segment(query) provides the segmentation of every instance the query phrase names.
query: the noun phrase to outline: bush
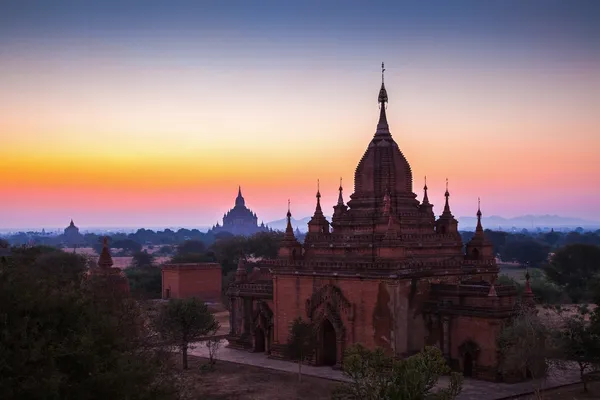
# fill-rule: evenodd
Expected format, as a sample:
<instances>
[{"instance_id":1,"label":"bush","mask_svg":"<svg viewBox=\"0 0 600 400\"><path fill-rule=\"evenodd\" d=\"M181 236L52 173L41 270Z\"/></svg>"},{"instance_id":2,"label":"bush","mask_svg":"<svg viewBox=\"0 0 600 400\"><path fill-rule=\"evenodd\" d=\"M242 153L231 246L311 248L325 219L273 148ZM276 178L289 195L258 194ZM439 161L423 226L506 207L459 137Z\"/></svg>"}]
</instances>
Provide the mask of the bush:
<instances>
[{"instance_id":1,"label":"bush","mask_svg":"<svg viewBox=\"0 0 600 400\"><path fill-rule=\"evenodd\" d=\"M150 267L134 267L126 268L124 272L129 281L131 294L136 297L147 299L157 299L162 297L162 277L161 268L152 266Z\"/></svg>"}]
</instances>

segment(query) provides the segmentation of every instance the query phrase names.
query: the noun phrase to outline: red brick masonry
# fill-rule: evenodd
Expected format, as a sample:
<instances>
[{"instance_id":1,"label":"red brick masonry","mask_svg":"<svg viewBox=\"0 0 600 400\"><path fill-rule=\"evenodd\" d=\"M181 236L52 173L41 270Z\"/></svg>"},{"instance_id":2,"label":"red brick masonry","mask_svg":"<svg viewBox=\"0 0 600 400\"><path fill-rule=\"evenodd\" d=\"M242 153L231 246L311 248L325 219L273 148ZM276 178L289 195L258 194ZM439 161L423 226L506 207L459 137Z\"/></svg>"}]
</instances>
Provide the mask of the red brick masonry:
<instances>
[{"instance_id":1,"label":"red brick masonry","mask_svg":"<svg viewBox=\"0 0 600 400\"><path fill-rule=\"evenodd\" d=\"M162 266L162 295L163 299L174 298L185 298L196 297L204 301L213 302L219 301L221 297L222 274L220 264L216 263L189 263L187 264L170 264Z\"/></svg>"}]
</instances>

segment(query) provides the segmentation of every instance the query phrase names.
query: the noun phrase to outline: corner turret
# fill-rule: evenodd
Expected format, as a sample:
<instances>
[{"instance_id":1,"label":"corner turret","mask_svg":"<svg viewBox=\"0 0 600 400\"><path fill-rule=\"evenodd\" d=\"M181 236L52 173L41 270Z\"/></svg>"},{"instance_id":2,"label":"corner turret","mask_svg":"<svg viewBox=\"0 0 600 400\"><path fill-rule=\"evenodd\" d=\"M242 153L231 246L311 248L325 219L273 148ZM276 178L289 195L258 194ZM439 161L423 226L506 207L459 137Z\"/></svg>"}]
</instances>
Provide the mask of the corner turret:
<instances>
[{"instance_id":1,"label":"corner turret","mask_svg":"<svg viewBox=\"0 0 600 400\"><path fill-rule=\"evenodd\" d=\"M318 182L318 189L316 195L317 202L314 214L308 224L308 230L307 239L309 239L312 234L329 234L329 223L325 217L322 211L320 203L321 194L320 193L319 180Z\"/></svg>"},{"instance_id":2,"label":"corner turret","mask_svg":"<svg viewBox=\"0 0 600 400\"><path fill-rule=\"evenodd\" d=\"M444 209L442 214L436 222L436 233L441 234L458 234L458 222L451 213L449 203L449 198L450 194L448 188L448 179L446 179L445 204Z\"/></svg>"},{"instance_id":3,"label":"corner turret","mask_svg":"<svg viewBox=\"0 0 600 400\"><path fill-rule=\"evenodd\" d=\"M486 236L483 229L481 221L482 214L480 206L480 199L478 199L477 224L475 233L471 240L466 244L466 253L465 258L468 260L493 260L495 257L492 243Z\"/></svg>"},{"instance_id":4,"label":"corner turret","mask_svg":"<svg viewBox=\"0 0 600 400\"><path fill-rule=\"evenodd\" d=\"M290 202L288 199L287 225L283 240L281 242L280 247L278 253L279 258L285 259L296 260L302 258L302 245L299 243L294 234L293 228L291 224L291 217Z\"/></svg>"}]
</instances>

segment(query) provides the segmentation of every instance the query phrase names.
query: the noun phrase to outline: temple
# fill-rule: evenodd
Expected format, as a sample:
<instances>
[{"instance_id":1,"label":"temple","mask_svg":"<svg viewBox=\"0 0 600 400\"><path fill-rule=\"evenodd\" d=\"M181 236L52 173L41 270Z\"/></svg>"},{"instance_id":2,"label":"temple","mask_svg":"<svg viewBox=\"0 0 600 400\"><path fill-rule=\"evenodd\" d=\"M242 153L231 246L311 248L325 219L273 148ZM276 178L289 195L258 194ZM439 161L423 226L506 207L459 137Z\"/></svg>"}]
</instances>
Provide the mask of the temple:
<instances>
[{"instance_id":1,"label":"temple","mask_svg":"<svg viewBox=\"0 0 600 400\"><path fill-rule=\"evenodd\" d=\"M268 232L269 228L262 222L259 226L256 214L246 207L244 198L241 194L241 185L238 189L238 194L235 200L235 206L223 216L223 224L222 226L218 223L211 228L210 232L215 233L226 232L237 235L249 236L259 232Z\"/></svg>"},{"instance_id":2,"label":"temple","mask_svg":"<svg viewBox=\"0 0 600 400\"><path fill-rule=\"evenodd\" d=\"M442 213L436 218L425 181L420 202L413 190L413 176L409 162L392 136L387 119L388 94L384 84L382 63L382 81L379 93L379 119L375 132L355 170L353 192L346 203L341 182L332 218L328 221L321 208L321 188L317 188L315 209L303 245L298 241L291 226L291 209L288 201L287 226L277 259L247 263L241 258L234 283L228 289L230 304L230 331L228 339L230 347L266 353L275 358L283 358L291 323L298 317L313 324L317 332L319 346L311 362L340 368L344 350L355 342L370 348L380 347L396 357L406 357L429 345L439 347L452 368L472 377L490 380L504 379L499 371L496 339L504 320L514 315L517 296L515 287L494 284L499 272L492 245L485 235L481 222L481 209L477 209L478 225L474 237L464 246L450 204L450 188L446 180L445 201Z\"/></svg>"},{"instance_id":3,"label":"temple","mask_svg":"<svg viewBox=\"0 0 600 400\"><path fill-rule=\"evenodd\" d=\"M130 296L130 288L128 279L124 273L120 269L113 266L114 265L112 257L110 253L108 242L108 237L104 237L102 250L97 261L97 266L89 269L88 274L90 278L96 280L96 282L102 285L102 287L106 294L115 293L121 296Z\"/></svg>"},{"instance_id":4,"label":"temple","mask_svg":"<svg viewBox=\"0 0 600 400\"><path fill-rule=\"evenodd\" d=\"M74 248L84 243L84 239L80 232L78 227L75 225L72 219L68 227L64 229L63 242L65 246Z\"/></svg>"}]
</instances>

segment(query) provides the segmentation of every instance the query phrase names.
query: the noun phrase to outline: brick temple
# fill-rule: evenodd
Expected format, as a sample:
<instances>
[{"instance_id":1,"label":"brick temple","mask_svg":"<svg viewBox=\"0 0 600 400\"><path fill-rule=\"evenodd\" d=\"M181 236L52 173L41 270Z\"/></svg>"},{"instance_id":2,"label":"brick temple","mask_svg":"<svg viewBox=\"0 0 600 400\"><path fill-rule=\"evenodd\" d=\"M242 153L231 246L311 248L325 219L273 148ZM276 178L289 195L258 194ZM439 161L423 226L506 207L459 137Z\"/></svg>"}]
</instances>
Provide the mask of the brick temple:
<instances>
[{"instance_id":1,"label":"brick temple","mask_svg":"<svg viewBox=\"0 0 600 400\"><path fill-rule=\"evenodd\" d=\"M450 205L450 194L446 182L445 203L441 215L436 219L425 182L420 202L413 190L413 178L410 164L391 135L386 116L388 97L384 83L382 66L382 82L379 94L379 120L375 133L355 171L353 192L346 204L341 183L331 222L324 216L320 202L320 190L316 194L316 207L303 245L296 238L290 222L291 214L288 202L287 227L277 259L248 263L240 260L235 281L228 290L231 305L229 342L231 347L266 353L275 358L283 357L291 323L298 317L313 323L317 331L319 344L313 364L340 367L344 350L355 342L370 348L380 347L398 357L406 357L420 351L425 345L434 345L440 348L451 366L468 376L491 380L503 379L497 371L498 359L496 339L504 320L513 316L517 299L516 288L494 284L499 271L491 242L486 238L481 222L481 210L477 210L478 223L474 237L464 247Z\"/></svg>"}]
</instances>

